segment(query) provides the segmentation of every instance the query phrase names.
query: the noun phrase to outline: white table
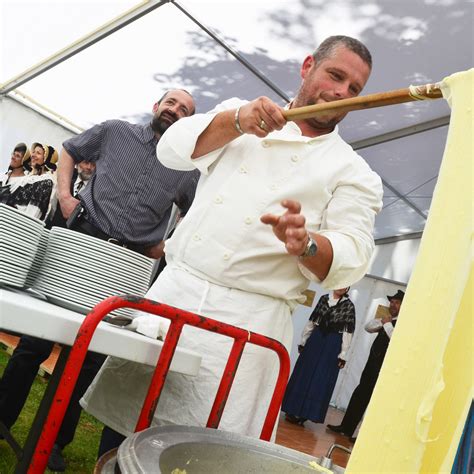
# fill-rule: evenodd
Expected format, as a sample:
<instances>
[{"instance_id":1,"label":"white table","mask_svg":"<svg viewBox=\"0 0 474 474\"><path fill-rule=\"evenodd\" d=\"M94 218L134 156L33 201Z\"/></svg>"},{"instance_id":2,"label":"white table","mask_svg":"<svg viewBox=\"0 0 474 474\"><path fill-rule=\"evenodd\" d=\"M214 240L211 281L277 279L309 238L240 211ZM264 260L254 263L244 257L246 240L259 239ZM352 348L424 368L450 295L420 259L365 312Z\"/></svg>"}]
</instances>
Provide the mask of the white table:
<instances>
[{"instance_id":1,"label":"white table","mask_svg":"<svg viewBox=\"0 0 474 474\"><path fill-rule=\"evenodd\" d=\"M40 295L30 292L10 289L0 288L0 329L57 342L67 346L72 346L79 328L85 316L67 309L56 306L48 302ZM150 365L155 366L164 343L104 322L100 322L94 334L88 349L92 351ZM23 449L23 455L16 468L15 473L21 473L26 472L43 426L65 363L69 350L63 350L38 411ZM193 376L197 375L201 362L201 357L192 351L181 349L178 344L169 370Z\"/></svg>"},{"instance_id":2,"label":"white table","mask_svg":"<svg viewBox=\"0 0 474 474\"><path fill-rule=\"evenodd\" d=\"M85 315L53 305L34 293L5 289L0 289L0 329L11 331L21 334L29 335L71 346ZM150 365L155 366L164 342L149 338L140 334L117 327L105 322L100 322L92 338L89 350L96 352ZM191 351L184 349L180 349L178 344L169 370L189 375L197 375L201 362L201 356Z\"/></svg>"}]
</instances>

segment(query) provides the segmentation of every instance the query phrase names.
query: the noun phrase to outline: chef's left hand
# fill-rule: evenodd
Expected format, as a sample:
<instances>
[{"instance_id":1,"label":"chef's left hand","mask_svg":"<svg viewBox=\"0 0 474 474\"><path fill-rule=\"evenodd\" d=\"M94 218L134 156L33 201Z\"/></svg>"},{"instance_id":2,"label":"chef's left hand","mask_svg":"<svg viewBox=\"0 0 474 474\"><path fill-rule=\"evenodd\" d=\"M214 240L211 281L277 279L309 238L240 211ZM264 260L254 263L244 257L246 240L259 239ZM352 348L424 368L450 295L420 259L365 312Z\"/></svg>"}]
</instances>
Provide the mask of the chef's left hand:
<instances>
[{"instance_id":1,"label":"chef's left hand","mask_svg":"<svg viewBox=\"0 0 474 474\"><path fill-rule=\"evenodd\" d=\"M308 233L305 227L305 218L301 213L301 205L298 201L290 200L285 200L280 203L287 210L283 215L279 216L272 214L266 214L261 217L261 222L272 226L274 233L278 239L285 243L286 250L290 255L299 256L304 253L308 240Z\"/></svg>"},{"instance_id":2,"label":"chef's left hand","mask_svg":"<svg viewBox=\"0 0 474 474\"><path fill-rule=\"evenodd\" d=\"M343 369L345 367L346 361L342 359L338 358L338 367L339 369Z\"/></svg>"}]
</instances>

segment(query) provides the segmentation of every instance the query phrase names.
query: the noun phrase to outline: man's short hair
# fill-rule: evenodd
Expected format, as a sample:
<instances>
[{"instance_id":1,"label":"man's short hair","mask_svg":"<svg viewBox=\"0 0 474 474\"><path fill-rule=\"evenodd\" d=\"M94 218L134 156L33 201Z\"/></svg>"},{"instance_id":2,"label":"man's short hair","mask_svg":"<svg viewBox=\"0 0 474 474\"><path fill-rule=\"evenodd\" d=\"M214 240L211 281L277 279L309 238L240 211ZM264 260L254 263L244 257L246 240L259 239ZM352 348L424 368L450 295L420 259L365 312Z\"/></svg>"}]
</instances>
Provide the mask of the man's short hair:
<instances>
[{"instance_id":1,"label":"man's short hair","mask_svg":"<svg viewBox=\"0 0 474 474\"><path fill-rule=\"evenodd\" d=\"M317 63L332 56L332 55L337 48L343 46L359 56L371 69L372 67L372 58L370 53L366 46L363 43L356 39L351 37L340 35L335 36L330 36L322 42L313 54L313 57Z\"/></svg>"},{"instance_id":2,"label":"man's short hair","mask_svg":"<svg viewBox=\"0 0 474 474\"><path fill-rule=\"evenodd\" d=\"M19 152L24 156L28 148L26 144L24 143L19 143L14 147L13 152Z\"/></svg>"},{"instance_id":3,"label":"man's short hair","mask_svg":"<svg viewBox=\"0 0 474 474\"><path fill-rule=\"evenodd\" d=\"M173 91L176 90L182 91L189 95L193 100L194 103L194 99L191 93L188 91L184 89L170 89L172 90L167 90L160 98L157 102L159 104L163 101L168 94ZM194 115L196 109L194 107L190 116Z\"/></svg>"}]
</instances>

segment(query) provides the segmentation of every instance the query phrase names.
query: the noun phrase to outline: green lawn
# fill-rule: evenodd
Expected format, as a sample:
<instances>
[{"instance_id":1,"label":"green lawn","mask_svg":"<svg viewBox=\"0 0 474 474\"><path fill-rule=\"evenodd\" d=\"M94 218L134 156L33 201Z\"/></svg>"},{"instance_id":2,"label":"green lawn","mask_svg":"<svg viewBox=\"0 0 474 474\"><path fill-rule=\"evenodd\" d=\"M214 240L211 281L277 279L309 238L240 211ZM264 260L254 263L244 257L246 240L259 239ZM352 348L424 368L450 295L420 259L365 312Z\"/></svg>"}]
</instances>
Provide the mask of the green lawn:
<instances>
[{"instance_id":1,"label":"green lawn","mask_svg":"<svg viewBox=\"0 0 474 474\"><path fill-rule=\"evenodd\" d=\"M95 464L100 435L103 425L87 414L83 412L73 443L66 447L63 453L67 463L67 473L75 474L84 473L88 474L92 472ZM35 381L32 390L25 406L18 420L12 429L13 435L22 446L26 437L38 405L42 397L48 381L38 376ZM10 474L14 472L14 467L16 463L16 459L12 450L4 440L0 440L0 474ZM2 374L9 357L4 350L0 349L0 374ZM48 470L45 472L52 472Z\"/></svg>"}]
</instances>

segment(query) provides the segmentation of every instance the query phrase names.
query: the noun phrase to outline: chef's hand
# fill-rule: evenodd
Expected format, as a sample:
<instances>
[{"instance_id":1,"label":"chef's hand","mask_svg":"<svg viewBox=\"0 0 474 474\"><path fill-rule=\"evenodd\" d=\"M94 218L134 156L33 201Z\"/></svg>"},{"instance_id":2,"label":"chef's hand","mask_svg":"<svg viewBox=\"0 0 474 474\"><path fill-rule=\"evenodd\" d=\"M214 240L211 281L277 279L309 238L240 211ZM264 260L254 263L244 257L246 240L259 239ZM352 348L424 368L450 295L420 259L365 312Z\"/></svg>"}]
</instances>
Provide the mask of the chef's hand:
<instances>
[{"instance_id":1,"label":"chef's hand","mask_svg":"<svg viewBox=\"0 0 474 474\"><path fill-rule=\"evenodd\" d=\"M62 214L65 219L68 219L71 215L75 208L79 205L80 201L72 196L73 195L68 195L70 196L62 198L59 202Z\"/></svg>"},{"instance_id":2,"label":"chef's hand","mask_svg":"<svg viewBox=\"0 0 474 474\"><path fill-rule=\"evenodd\" d=\"M286 250L290 255L301 256L304 252L307 245L309 236L305 226L306 219L301 213L301 206L298 201L290 200L285 200L280 203L287 210L283 215L279 216L272 214L266 214L261 217L261 222L272 226L274 233L278 239L285 243Z\"/></svg>"},{"instance_id":3,"label":"chef's hand","mask_svg":"<svg viewBox=\"0 0 474 474\"><path fill-rule=\"evenodd\" d=\"M338 360L337 364L339 369L343 369L345 367L346 361L342 359L338 358Z\"/></svg>"},{"instance_id":4,"label":"chef's hand","mask_svg":"<svg viewBox=\"0 0 474 474\"><path fill-rule=\"evenodd\" d=\"M286 123L286 120L282 113L282 108L277 105L267 97L260 97L240 107L239 116L239 123L241 128L244 133L252 134L262 138L265 137L274 130L281 130Z\"/></svg>"}]
</instances>

